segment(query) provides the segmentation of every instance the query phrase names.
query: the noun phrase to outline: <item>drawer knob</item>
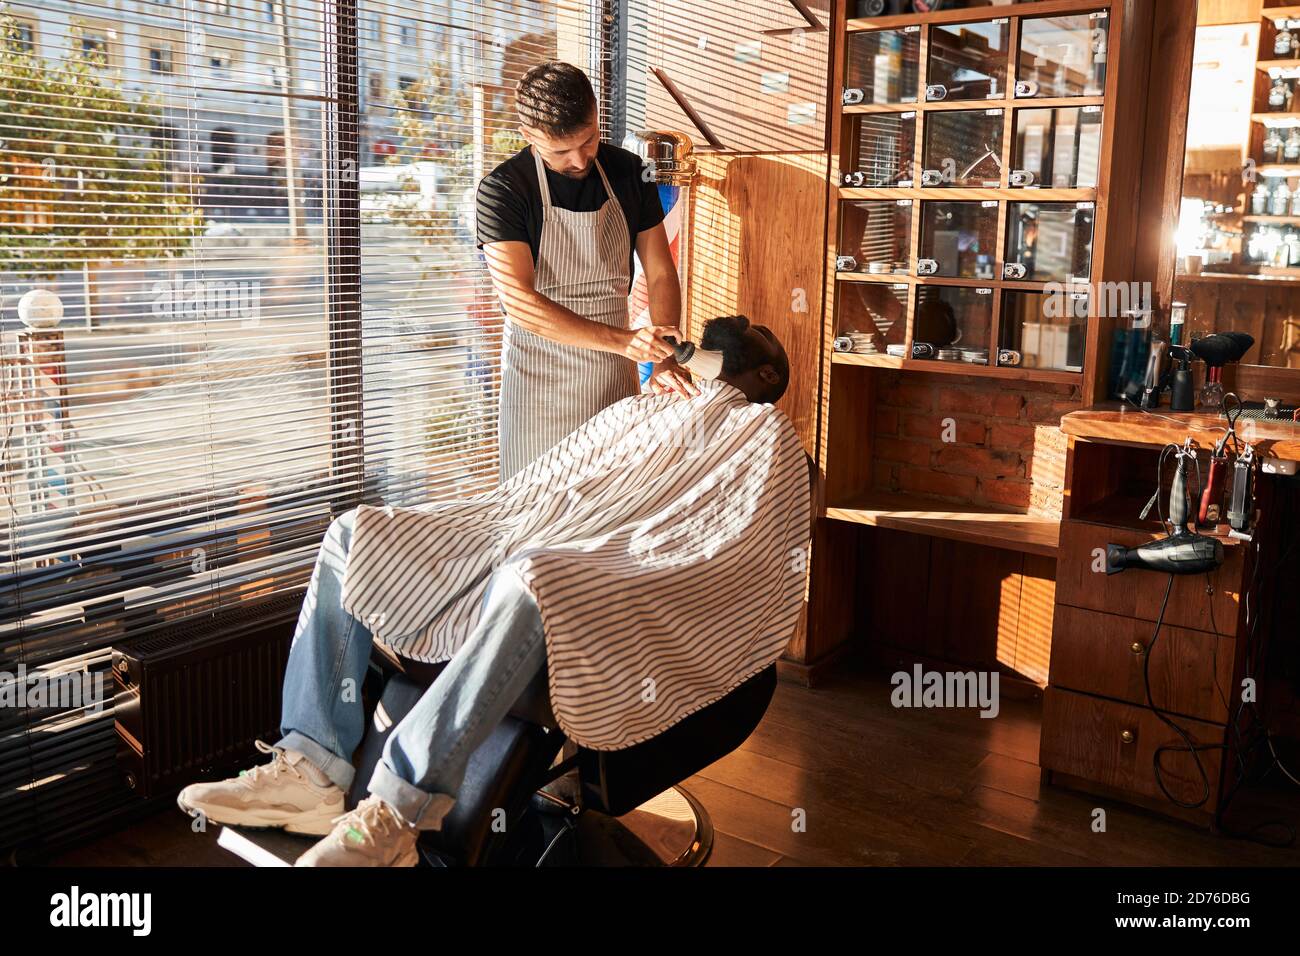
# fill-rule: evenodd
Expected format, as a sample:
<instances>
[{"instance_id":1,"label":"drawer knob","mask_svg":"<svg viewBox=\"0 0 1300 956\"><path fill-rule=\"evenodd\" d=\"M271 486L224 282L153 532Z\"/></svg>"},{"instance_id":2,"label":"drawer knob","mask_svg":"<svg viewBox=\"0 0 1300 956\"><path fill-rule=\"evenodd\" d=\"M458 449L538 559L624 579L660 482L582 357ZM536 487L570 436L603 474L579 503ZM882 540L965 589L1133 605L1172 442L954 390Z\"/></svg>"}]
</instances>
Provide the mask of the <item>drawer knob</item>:
<instances>
[{"instance_id":1,"label":"drawer knob","mask_svg":"<svg viewBox=\"0 0 1300 956\"><path fill-rule=\"evenodd\" d=\"M1142 655L1146 647L1139 641L1132 642L1131 649L1132 653L1136 655Z\"/></svg>"},{"instance_id":2,"label":"drawer knob","mask_svg":"<svg viewBox=\"0 0 1300 956\"><path fill-rule=\"evenodd\" d=\"M1136 734L1131 730L1122 730L1120 735L1121 741L1125 744L1130 744L1134 742L1136 738Z\"/></svg>"}]
</instances>

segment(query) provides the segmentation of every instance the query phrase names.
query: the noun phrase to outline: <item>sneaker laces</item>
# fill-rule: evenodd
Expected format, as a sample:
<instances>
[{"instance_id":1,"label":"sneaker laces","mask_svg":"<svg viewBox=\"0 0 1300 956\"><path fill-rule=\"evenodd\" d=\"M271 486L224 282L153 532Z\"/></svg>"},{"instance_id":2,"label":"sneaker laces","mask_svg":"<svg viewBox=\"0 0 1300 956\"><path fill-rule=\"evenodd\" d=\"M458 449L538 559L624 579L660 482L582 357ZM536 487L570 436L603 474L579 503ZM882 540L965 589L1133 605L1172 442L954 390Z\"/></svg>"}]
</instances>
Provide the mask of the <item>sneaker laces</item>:
<instances>
[{"instance_id":1,"label":"sneaker laces","mask_svg":"<svg viewBox=\"0 0 1300 956\"><path fill-rule=\"evenodd\" d=\"M333 824L346 823L347 828L340 837L355 833L353 838L356 842L375 843L376 830L379 835L386 836L394 830L400 831L412 828L400 815L397 811L377 796L369 795L356 808L331 820Z\"/></svg>"},{"instance_id":2,"label":"sneaker laces","mask_svg":"<svg viewBox=\"0 0 1300 956\"><path fill-rule=\"evenodd\" d=\"M241 771L239 775L248 785L253 786L260 782L264 776L269 774L273 779L278 779L281 770L288 770L301 779L306 779L301 772L288 761L285 748L269 745L260 740L255 740L255 746L260 752L275 755L270 763L257 766L245 771Z\"/></svg>"}]
</instances>

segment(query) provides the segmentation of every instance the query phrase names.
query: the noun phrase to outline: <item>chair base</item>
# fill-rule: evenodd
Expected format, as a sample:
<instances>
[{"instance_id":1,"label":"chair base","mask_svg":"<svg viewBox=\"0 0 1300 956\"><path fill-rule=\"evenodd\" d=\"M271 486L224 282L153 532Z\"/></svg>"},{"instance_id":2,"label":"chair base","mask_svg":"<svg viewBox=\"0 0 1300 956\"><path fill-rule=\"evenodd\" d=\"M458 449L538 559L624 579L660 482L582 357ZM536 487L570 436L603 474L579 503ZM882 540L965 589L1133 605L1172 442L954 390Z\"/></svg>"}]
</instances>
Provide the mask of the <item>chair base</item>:
<instances>
[{"instance_id":1,"label":"chair base","mask_svg":"<svg viewBox=\"0 0 1300 956\"><path fill-rule=\"evenodd\" d=\"M535 794L524 824L525 831L502 864L521 866L590 866L594 867L649 866L691 867L705 864L715 842L711 819L702 804L681 787L673 787L617 819L595 811L576 812L573 806L542 790ZM316 842L316 838L291 835L279 830L252 830L224 826L218 843L255 866L291 866L294 860ZM458 864L422 847L422 858L426 865L444 867Z\"/></svg>"},{"instance_id":2,"label":"chair base","mask_svg":"<svg viewBox=\"0 0 1300 956\"><path fill-rule=\"evenodd\" d=\"M617 818L594 811L574 813L573 807L543 792L534 795L533 807L542 826L545 845L537 866L566 865L605 867L627 866L672 867L703 866L713 848L714 834L711 819L702 804L683 788L673 787Z\"/></svg>"}]
</instances>

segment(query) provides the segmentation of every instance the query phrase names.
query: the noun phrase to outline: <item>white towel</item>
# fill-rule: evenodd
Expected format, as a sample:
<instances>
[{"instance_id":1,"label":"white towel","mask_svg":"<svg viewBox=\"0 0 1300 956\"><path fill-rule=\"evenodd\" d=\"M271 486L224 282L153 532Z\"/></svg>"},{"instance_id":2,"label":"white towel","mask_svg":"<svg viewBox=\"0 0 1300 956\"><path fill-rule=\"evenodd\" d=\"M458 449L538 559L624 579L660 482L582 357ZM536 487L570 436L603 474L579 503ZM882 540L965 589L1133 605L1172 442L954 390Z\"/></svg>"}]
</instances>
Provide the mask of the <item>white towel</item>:
<instances>
[{"instance_id":1,"label":"white towel","mask_svg":"<svg viewBox=\"0 0 1300 956\"><path fill-rule=\"evenodd\" d=\"M398 652L424 662L448 660L473 630L492 570L510 564L537 601L545 628L552 709L569 738L590 749L617 750L648 739L715 700L777 659L794 633L804 596L811 508L807 458L790 420L774 405L750 403L739 389L720 381L703 381L699 396L637 395L602 410L503 485L475 497L409 508L360 507L344 582L343 606Z\"/></svg>"}]
</instances>

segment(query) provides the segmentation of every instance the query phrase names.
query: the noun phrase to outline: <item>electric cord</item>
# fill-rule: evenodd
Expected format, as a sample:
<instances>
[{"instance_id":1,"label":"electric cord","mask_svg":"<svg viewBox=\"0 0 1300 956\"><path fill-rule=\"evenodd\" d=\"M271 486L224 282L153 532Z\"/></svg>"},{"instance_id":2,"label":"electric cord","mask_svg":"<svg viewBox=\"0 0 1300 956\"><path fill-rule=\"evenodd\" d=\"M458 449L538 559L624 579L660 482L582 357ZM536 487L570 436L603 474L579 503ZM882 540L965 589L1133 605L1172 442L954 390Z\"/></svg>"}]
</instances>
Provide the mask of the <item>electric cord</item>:
<instances>
[{"instance_id":1,"label":"electric cord","mask_svg":"<svg viewBox=\"0 0 1300 956\"><path fill-rule=\"evenodd\" d=\"M1150 659L1160 634L1175 576L1172 572L1169 576L1154 632L1144 654L1143 673L1147 705L1155 716L1174 731L1183 740L1184 746L1161 745L1153 751L1153 770L1157 785L1169 801L1184 809L1198 809L1211 799L1211 787L1208 774L1200 757L1200 752L1212 750L1226 750L1226 744L1196 744L1183 728L1172 720L1154 702L1150 679ZM1171 793L1165 784L1162 773L1161 757L1168 752L1185 752L1191 755L1202 784L1202 794L1199 800L1190 803L1180 800Z\"/></svg>"}]
</instances>

